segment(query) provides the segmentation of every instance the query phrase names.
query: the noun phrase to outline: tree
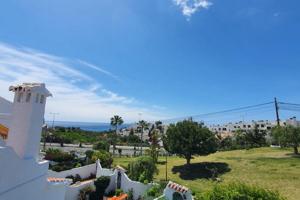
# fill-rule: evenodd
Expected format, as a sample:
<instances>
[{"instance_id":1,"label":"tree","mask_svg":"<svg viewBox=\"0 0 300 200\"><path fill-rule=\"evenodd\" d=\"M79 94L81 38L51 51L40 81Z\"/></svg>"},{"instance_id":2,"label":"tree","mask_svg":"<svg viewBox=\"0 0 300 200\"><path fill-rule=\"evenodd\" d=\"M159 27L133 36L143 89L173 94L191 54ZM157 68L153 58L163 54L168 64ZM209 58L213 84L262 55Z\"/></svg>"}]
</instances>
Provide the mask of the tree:
<instances>
[{"instance_id":1,"label":"tree","mask_svg":"<svg viewBox=\"0 0 300 200\"><path fill-rule=\"evenodd\" d=\"M142 120L137 123L139 124L137 124L141 134L141 138L139 139L141 139L140 148L140 155L142 155L142 150L143 152L142 148L143 142L143 136L144 130L148 128L149 125L146 121Z\"/></svg>"},{"instance_id":2,"label":"tree","mask_svg":"<svg viewBox=\"0 0 300 200\"><path fill-rule=\"evenodd\" d=\"M106 189L109 185L110 181L110 177L106 176L101 176L103 177L99 177L96 181L95 179L94 184L96 188L95 195L96 195L96 199L102 199L104 195Z\"/></svg>"},{"instance_id":3,"label":"tree","mask_svg":"<svg viewBox=\"0 0 300 200\"><path fill-rule=\"evenodd\" d=\"M150 155L155 163L156 163L158 159L160 145L159 144L160 140L159 139L158 130L156 130L151 134L150 141L150 149L148 151L149 157Z\"/></svg>"},{"instance_id":4,"label":"tree","mask_svg":"<svg viewBox=\"0 0 300 200\"><path fill-rule=\"evenodd\" d=\"M102 150L98 151L95 151L92 156L92 161L95 162L99 159L101 163L101 165L105 168L110 168L112 163L113 163L113 159L111 154L109 152Z\"/></svg>"},{"instance_id":5,"label":"tree","mask_svg":"<svg viewBox=\"0 0 300 200\"><path fill-rule=\"evenodd\" d=\"M164 138L164 145L169 153L177 154L185 158L188 166L190 165L190 161L193 155L207 155L213 153L217 151L217 140L215 136L209 129L198 123L191 120L184 120L184 121L173 124L170 125Z\"/></svg>"},{"instance_id":6,"label":"tree","mask_svg":"<svg viewBox=\"0 0 300 200\"><path fill-rule=\"evenodd\" d=\"M122 125L124 122L122 118L123 117L121 117L117 115L113 116L111 119L111 123L110 123L112 127L115 127L115 136L117 139L117 136L118 126ZM114 140L112 140L113 148L113 156L115 155L116 143L116 141Z\"/></svg>"},{"instance_id":7,"label":"tree","mask_svg":"<svg viewBox=\"0 0 300 200\"><path fill-rule=\"evenodd\" d=\"M119 157L123 156L122 155L122 149L120 148L118 149Z\"/></svg>"},{"instance_id":8,"label":"tree","mask_svg":"<svg viewBox=\"0 0 300 200\"><path fill-rule=\"evenodd\" d=\"M107 141L101 140L103 141L100 141L93 146L93 149L96 150L103 150L109 152L110 145L109 144Z\"/></svg>"},{"instance_id":9,"label":"tree","mask_svg":"<svg viewBox=\"0 0 300 200\"><path fill-rule=\"evenodd\" d=\"M158 171L154 162L152 158L148 156L141 156L143 157L138 157L137 160L130 162L128 166L128 172L129 177L133 180L138 181L145 183L147 182L151 182L153 179L154 174L158 172Z\"/></svg>"},{"instance_id":10,"label":"tree","mask_svg":"<svg viewBox=\"0 0 300 200\"><path fill-rule=\"evenodd\" d=\"M283 127L279 127L279 126L273 129L272 130L272 137L282 146L289 146L293 147L294 153L295 154L299 154L299 150L298 149L300 142L300 127L289 126Z\"/></svg>"},{"instance_id":11,"label":"tree","mask_svg":"<svg viewBox=\"0 0 300 200\"><path fill-rule=\"evenodd\" d=\"M258 125L255 125L254 129L247 131L246 132L246 140L250 147L260 147L266 145L266 131L260 130L259 131Z\"/></svg>"}]
</instances>

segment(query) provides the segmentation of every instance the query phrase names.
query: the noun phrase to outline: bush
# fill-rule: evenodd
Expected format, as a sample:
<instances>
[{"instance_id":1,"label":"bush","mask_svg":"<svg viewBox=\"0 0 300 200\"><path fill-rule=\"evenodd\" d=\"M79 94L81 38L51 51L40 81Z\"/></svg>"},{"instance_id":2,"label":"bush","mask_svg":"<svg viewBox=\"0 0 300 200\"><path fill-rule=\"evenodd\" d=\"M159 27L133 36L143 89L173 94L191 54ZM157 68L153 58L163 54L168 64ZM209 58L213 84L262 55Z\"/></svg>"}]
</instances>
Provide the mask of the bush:
<instances>
[{"instance_id":1,"label":"bush","mask_svg":"<svg viewBox=\"0 0 300 200\"><path fill-rule=\"evenodd\" d=\"M218 199L227 200L285 200L285 198L281 197L279 193L268 190L254 186L250 186L240 183L231 183L233 184L223 185L219 185L215 186L212 190L202 196L200 199L205 200L214 200Z\"/></svg>"},{"instance_id":2,"label":"bush","mask_svg":"<svg viewBox=\"0 0 300 200\"><path fill-rule=\"evenodd\" d=\"M88 200L87 197L89 195L95 191L95 188L91 186L88 186L84 187L84 188L80 190L79 196L79 200Z\"/></svg>"},{"instance_id":3,"label":"bush","mask_svg":"<svg viewBox=\"0 0 300 200\"><path fill-rule=\"evenodd\" d=\"M104 176L100 177L96 180L95 180L94 184L96 188L95 194L96 192L96 198L99 199L101 198L102 199L106 189L108 186L110 182L110 177L109 177Z\"/></svg>"},{"instance_id":4,"label":"bush","mask_svg":"<svg viewBox=\"0 0 300 200\"><path fill-rule=\"evenodd\" d=\"M164 190L167 184L167 182L165 181L160 181L159 183L151 187L146 193L146 194L148 197L152 197L152 200L154 196L155 198L161 196L163 194L163 190Z\"/></svg>"},{"instance_id":5,"label":"bush","mask_svg":"<svg viewBox=\"0 0 300 200\"><path fill-rule=\"evenodd\" d=\"M130 189L127 194L128 196L128 200L134 200L133 189Z\"/></svg>"},{"instance_id":6,"label":"bush","mask_svg":"<svg viewBox=\"0 0 300 200\"><path fill-rule=\"evenodd\" d=\"M71 161L75 159L74 155L64 152L58 149L57 149L50 148L46 150L45 160L48 160L58 162L66 162Z\"/></svg>"},{"instance_id":7,"label":"bush","mask_svg":"<svg viewBox=\"0 0 300 200\"><path fill-rule=\"evenodd\" d=\"M115 194L117 197L124 193L122 189L116 189Z\"/></svg>"},{"instance_id":8,"label":"bush","mask_svg":"<svg viewBox=\"0 0 300 200\"><path fill-rule=\"evenodd\" d=\"M132 180L139 181L144 183L151 182L153 179L154 174L158 172L158 171L154 162L152 158L148 156L144 156L146 157L141 157L137 158L137 160L131 162L128 166L129 172L129 176Z\"/></svg>"},{"instance_id":9,"label":"bush","mask_svg":"<svg viewBox=\"0 0 300 200\"><path fill-rule=\"evenodd\" d=\"M94 152L93 150L88 150L85 152L86 158L91 159L92 159L92 156Z\"/></svg>"},{"instance_id":10,"label":"bush","mask_svg":"<svg viewBox=\"0 0 300 200\"><path fill-rule=\"evenodd\" d=\"M111 154L110 153L103 150L99 150L101 151L96 151L93 153L92 160L94 162L99 159L101 163L102 167L106 168L110 168L112 163L113 163L113 159Z\"/></svg>"},{"instance_id":11,"label":"bush","mask_svg":"<svg viewBox=\"0 0 300 200\"><path fill-rule=\"evenodd\" d=\"M99 142L93 146L93 149L96 150L103 150L109 152L110 144L106 141L101 141Z\"/></svg>"}]
</instances>

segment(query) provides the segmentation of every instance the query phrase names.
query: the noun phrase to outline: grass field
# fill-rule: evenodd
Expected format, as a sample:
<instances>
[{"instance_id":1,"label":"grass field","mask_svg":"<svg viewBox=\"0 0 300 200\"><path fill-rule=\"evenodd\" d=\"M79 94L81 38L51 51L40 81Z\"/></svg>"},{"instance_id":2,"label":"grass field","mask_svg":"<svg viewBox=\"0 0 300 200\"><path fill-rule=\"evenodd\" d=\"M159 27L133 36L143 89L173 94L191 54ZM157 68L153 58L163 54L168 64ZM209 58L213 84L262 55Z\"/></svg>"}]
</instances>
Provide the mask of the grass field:
<instances>
[{"instance_id":1,"label":"grass field","mask_svg":"<svg viewBox=\"0 0 300 200\"><path fill-rule=\"evenodd\" d=\"M212 176L212 171L218 171L219 177L222 181L220 184L237 181L259 186L268 189L277 190L285 197L290 200L300 200L300 158L291 154L292 150L285 150L273 148L257 148L257 149L220 152L208 156L200 157L195 157L192 161L192 167L188 170L184 167L185 161L184 159L177 157L168 157L168 179L186 186L193 190L197 195L212 188L213 185L218 183L208 178ZM161 157L157 166L159 171L155 178L157 180L164 180L166 166L164 162L165 158ZM122 158L114 158L114 164L117 165L127 166L128 164L133 158L120 157Z\"/></svg>"}]
</instances>

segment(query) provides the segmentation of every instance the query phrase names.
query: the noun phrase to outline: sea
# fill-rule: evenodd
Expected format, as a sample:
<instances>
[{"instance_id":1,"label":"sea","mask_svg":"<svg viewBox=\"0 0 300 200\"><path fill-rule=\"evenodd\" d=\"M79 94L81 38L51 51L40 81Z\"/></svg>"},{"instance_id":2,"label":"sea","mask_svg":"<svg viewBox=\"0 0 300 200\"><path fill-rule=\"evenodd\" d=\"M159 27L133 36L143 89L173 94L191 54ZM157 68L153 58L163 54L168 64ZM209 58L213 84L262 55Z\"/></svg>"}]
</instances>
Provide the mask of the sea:
<instances>
[{"instance_id":1,"label":"sea","mask_svg":"<svg viewBox=\"0 0 300 200\"><path fill-rule=\"evenodd\" d=\"M54 126L68 127L77 127L83 130L97 132L107 131L114 128L109 124L111 123L107 123L87 122L78 122L60 121L55 121L54 124ZM53 126L53 122L51 121L46 121L46 122L49 127L51 127ZM130 126L129 124L124 124L119 127L120 128L126 128Z\"/></svg>"}]
</instances>

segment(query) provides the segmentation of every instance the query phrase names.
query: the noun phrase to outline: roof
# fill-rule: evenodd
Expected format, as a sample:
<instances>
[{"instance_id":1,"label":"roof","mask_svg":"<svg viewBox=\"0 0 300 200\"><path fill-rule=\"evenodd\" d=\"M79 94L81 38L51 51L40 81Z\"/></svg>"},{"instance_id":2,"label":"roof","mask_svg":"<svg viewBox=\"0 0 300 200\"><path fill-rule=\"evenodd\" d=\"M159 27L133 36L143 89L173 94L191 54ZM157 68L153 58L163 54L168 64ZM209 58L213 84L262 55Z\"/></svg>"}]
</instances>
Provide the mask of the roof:
<instances>
[{"instance_id":1,"label":"roof","mask_svg":"<svg viewBox=\"0 0 300 200\"><path fill-rule=\"evenodd\" d=\"M47 180L49 183L60 183L67 184L71 183L71 180L69 179L62 178L48 177Z\"/></svg>"},{"instance_id":2,"label":"roof","mask_svg":"<svg viewBox=\"0 0 300 200\"><path fill-rule=\"evenodd\" d=\"M0 126L0 136L3 136L1 137L6 138L8 135L9 129L3 125L1 123Z\"/></svg>"},{"instance_id":3,"label":"roof","mask_svg":"<svg viewBox=\"0 0 300 200\"><path fill-rule=\"evenodd\" d=\"M11 91L15 92L19 91L28 92L26 91L36 92L46 95L48 98L48 96L52 96L52 95L46 88L44 83L22 83L24 84L14 85L16 86L11 86L9 87L9 91Z\"/></svg>"},{"instance_id":4,"label":"roof","mask_svg":"<svg viewBox=\"0 0 300 200\"><path fill-rule=\"evenodd\" d=\"M180 193L186 193L189 189L183 186L176 183L170 181L167 185L167 187L176 191Z\"/></svg>"},{"instance_id":5,"label":"roof","mask_svg":"<svg viewBox=\"0 0 300 200\"><path fill-rule=\"evenodd\" d=\"M128 196L127 194L121 194L120 196L116 197L117 196L109 198L107 199L109 200L125 200L129 197Z\"/></svg>"}]
</instances>

